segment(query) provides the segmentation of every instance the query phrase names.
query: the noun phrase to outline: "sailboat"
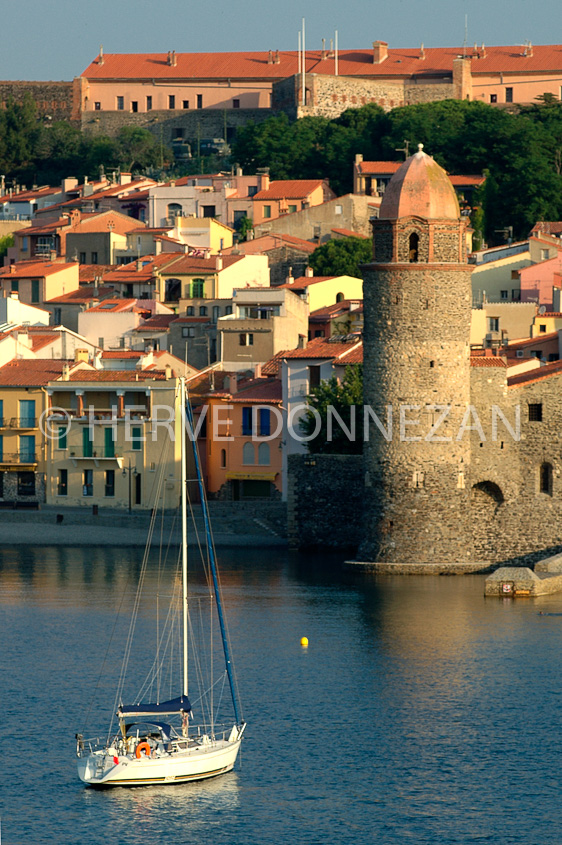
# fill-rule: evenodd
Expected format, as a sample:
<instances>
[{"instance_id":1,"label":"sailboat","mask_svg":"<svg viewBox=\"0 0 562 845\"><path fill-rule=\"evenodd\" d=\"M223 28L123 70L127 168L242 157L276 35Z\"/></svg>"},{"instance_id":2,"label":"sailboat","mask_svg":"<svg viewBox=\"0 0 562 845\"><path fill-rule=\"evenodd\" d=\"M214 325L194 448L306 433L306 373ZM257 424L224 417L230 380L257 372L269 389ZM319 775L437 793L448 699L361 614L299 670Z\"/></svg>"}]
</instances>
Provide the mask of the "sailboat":
<instances>
[{"instance_id":1,"label":"sailboat","mask_svg":"<svg viewBox=\"0 0 562 845\"><path fill-rule=\"evenodd\" d=\"M239 752L246 724L243 719L232 662L224 612L198 453L194 442L194 459L207 539L207 555L212 593L217 612L225 664L224 684L227 678L232 701L233 716L231 721L220 724L215 723L213 713L205 706L205 717L196 722L189 696L188 679L188 635L190 628L187 582L188 567L187 544L187 469L184 421L192 422L191 409L187 399L186 380L181 378L177 395L177 411L180 415L181 447L181 503L182 531L181 554L181 688L175 697L156 701L139 700L129 705L116 700L117 729L113 720L105 741L85 740L82 734L77 734L78 775L85 784L102 787L175 784L217 776L233 769ZM133 637L134 626L129 630L128 647Z\"/></svg>"}]
</instances>

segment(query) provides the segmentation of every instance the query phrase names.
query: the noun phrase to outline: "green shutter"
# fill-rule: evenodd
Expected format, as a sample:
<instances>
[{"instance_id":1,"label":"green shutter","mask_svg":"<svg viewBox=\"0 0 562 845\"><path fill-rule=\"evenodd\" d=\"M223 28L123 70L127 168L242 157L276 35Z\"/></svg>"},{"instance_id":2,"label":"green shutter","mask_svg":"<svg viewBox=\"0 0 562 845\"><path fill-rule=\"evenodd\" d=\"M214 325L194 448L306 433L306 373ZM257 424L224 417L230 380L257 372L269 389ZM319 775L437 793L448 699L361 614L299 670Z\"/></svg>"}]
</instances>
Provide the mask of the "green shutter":
<instances>
[{"instance_id":1,"label":"green shutter","mask_svg":"<svg viewBox=\"0 0 562 845\"><path fill-rule=\"evenodd\" d=\"M113 427L106 427L104 430L104 454L106 458L111 458L115 457L115 452L113 434Z\"/></svg>"}]
</instances>

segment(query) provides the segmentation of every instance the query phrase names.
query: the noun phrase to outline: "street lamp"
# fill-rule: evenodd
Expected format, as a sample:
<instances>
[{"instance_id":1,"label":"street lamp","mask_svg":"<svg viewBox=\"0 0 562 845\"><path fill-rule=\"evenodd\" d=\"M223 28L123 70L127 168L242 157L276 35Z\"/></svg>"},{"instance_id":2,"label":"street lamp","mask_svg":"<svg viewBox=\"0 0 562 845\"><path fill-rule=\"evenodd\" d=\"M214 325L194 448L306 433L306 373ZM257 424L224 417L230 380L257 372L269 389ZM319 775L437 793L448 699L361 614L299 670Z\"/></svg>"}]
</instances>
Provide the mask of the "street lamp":
<instances>
[{"instance_id":1,"label":"street lamp","mask_svg":"<svg viewBox=\"0 0 562 845\"><path fill-rule=\"evenodd\" d=\"M123 467L122 474L125 478L128 472L128 511L130 515L132 512L132 484L131 477L132 475L137 476L138 474L136 467L131 467L131 459L129 458L127 467Z\"/></svg>"}]
</instances>

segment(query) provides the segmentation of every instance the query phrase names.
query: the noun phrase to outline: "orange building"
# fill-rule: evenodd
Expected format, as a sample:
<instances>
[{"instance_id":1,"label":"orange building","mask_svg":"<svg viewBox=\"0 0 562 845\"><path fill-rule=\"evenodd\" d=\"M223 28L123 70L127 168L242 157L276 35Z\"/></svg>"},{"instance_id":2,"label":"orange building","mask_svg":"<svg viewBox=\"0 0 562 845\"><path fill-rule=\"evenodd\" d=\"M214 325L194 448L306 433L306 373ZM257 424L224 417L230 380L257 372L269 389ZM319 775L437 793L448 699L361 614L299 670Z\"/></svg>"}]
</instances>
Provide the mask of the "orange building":
<instances>
[{"instance_id":1,"label":"orange building","mask_svg":"<svg viewBox=\"0 0 562 845\"><path fill-rule=\"evenodd\" d=\"M302 180L283 180L271 181L267 178L265 186L253 196L253 221L255 226L270 219L276 219L283 215L297 212L309 207L316 206L335 198L335 194L330 188L327 180L320 179Z\"/></svg>"},{"instance_id":2,"label":"orange building","mask_svg":"<svg viewBox=\"0 0 562 845\"><path fill-rule=\"evenodd\" d=\"M212 497L230 500L257 498L263 499L281 496L282 436L281 411L281 381L276 378L256 378L237 380L236 374L213 373L215 390L211 389L208 375L191 389L196 418L205 414L200 436L203 469L207 493Z\"/></svg>"}]
</instances>

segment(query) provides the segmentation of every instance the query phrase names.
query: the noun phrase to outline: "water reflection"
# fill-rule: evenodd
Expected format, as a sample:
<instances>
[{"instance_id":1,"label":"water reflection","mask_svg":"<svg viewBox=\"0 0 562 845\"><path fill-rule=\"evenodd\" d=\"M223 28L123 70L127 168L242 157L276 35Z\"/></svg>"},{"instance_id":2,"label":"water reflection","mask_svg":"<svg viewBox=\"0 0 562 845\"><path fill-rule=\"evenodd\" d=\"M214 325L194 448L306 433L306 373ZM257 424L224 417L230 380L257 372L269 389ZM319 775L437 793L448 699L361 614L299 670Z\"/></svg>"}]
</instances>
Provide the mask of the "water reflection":
<instances>
[{"instance_id":1,"label":"water reflection","mask_svg":"<svg viewBox=\"0 0 562 845\"><path fill-rule=\"evenodd\" d=\"M183 820L182 826L189 827L190 837L206 831L212 842L212 828L223 815L232 815L239 809L240 801L239 776L235 771L224 776L208 780L170 786L156 786L133 788L114 788L107 790L84 789L83 798L85 810L93 815L99 810L109 815L115 825L114 838L120 824L134 829L140 834L148 834L155 828L159 830L177 829L179 820Z\"/></svg>"},{"instance_id":2,"label":"water reflection","mask_svg":"<svg viewBox=\"0 0 562 845\"><path fill-rule=\"evenodd\" d=\"M331 557L256 550L220 553L223 585L248 731L242 770L210 781L174 786L94 791L77 782L73 753L73 732L82 729L92 697L104 728L109 720L124 638L117 637L114 653L104 653L120 598L132 599L143 552L138 549L0 549L0 604L4 633L0 655L4 715L8 725L26 724L24 738L4 740L25 753L25 768L11 752L3 757L3 845L45 840L44 830L57 830L57 841L103 843L109 838L123 844L188 842L192 845L352 843L375 842L379 845L447 845L487 840L496 844L562 841L556 762L562 742L555 727L561 684L558 667L562 641L562 617L540 616L538 611L562 612L562 595L507 603L483 598L483 577L435 578L359 577L341 570ZM161 577L172 574L176 563L150 559L148 585L156 590ZM138 635L150 631L155 605L144 608ZM197 572L192 585L199 595L206 593L203 572ZM306 652L299 645L303 634L310 640ZM154 645L147 634L146 651Z\"/></svg>"}]
</instances>

